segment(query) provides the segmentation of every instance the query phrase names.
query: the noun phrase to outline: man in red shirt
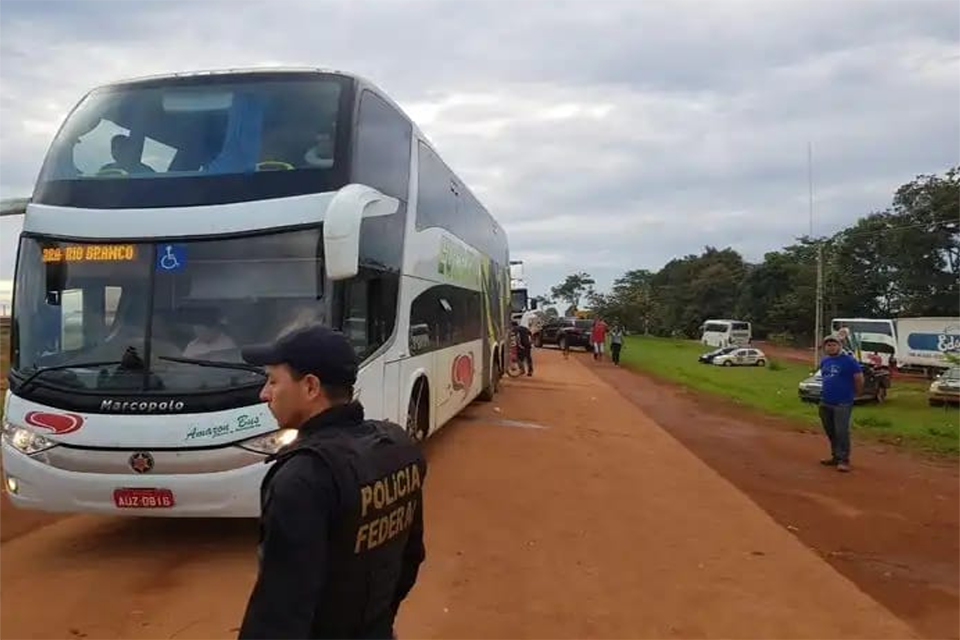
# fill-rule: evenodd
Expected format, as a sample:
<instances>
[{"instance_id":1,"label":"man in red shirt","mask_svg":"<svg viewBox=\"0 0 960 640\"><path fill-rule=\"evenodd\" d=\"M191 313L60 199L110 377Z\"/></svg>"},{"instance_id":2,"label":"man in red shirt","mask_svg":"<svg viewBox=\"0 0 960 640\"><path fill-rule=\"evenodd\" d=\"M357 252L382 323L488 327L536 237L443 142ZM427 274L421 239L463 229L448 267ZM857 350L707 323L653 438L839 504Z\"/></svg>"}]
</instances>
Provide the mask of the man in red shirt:
<instances>
[{"instance_id":1,"label":"man in red shirt","mask_svg":"<svg viewBox=\"0 0 960 640\"><path fill-rule=\"evenodd\" d=\"M607 325L600 316L595 321L591 333L591 343L593 347L593 356L595 360L602 360L603 352L606 337Z\"/></svg>"}]
</instances>

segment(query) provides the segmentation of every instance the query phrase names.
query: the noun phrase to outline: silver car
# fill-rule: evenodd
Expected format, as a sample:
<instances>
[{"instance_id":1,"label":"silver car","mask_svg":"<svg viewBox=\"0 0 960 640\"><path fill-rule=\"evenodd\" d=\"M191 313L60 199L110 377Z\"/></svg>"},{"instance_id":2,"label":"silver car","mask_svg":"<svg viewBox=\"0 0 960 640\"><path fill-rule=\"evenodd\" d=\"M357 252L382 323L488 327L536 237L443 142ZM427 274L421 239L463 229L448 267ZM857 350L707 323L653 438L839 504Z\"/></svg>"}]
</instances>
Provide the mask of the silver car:
<instances>
[{"instance_id":1,"label":"silver car","mask_svg":"<svg viewBox=\"0 0 960 640\"><path fill-rule=\"evenodd\" d=\"M717 356L713 360L713 365L728 366L765 366L766 362L766 356L761 350L750 347L745 347L726 354Z\"/></svg>"},{"instance_id":2,"label":"silver car","mask_svg":"<svg viewBox=\"0 0 960 640\"><path fill-rule=\"evenodd\" d=\"M945 371L932 382L928 390L928 402L930 406L937 406L945 404L960 404L960 366L953 366Z\"/></svg>"}]
</instances>

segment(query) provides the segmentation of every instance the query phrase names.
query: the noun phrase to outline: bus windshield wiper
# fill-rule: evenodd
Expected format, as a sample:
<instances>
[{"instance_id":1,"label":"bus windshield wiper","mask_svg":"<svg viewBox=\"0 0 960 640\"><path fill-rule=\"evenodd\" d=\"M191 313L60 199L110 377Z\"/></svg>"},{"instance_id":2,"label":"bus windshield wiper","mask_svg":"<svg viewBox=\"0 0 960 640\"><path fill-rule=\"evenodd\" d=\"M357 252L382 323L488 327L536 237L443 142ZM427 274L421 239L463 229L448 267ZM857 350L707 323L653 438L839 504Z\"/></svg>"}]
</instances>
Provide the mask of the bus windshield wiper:
<instances>
[{"instance_id":1,"label":"bus windshield wiper","mask_svg":"<svg viewBox=\"0 0 960 640\"><path fill-rule=\"evenodd\" d=\"M71 369L74 368L88 368L118 365L124 364L122 360L116 360L112 361L80 362L49 366L36 368L32 373L27 376L25 380L18 385L18 389L21 390L40 375L51 371Z\"/></svg>"},{"instance_id":2,"label":"bus windshield wiper","mask_svg":"<svg viewBox=\"0 0 960 640\"><path fill-rule=\"evenodd\" d=\"M209 360L188 358L165 356L159 356L156 358L160 360L188 364L194 364L200 366L246 371L259 374L266 377L266 373L260 368L256 366L243 363L238 363Z\"/></svg>"}]
</instances>

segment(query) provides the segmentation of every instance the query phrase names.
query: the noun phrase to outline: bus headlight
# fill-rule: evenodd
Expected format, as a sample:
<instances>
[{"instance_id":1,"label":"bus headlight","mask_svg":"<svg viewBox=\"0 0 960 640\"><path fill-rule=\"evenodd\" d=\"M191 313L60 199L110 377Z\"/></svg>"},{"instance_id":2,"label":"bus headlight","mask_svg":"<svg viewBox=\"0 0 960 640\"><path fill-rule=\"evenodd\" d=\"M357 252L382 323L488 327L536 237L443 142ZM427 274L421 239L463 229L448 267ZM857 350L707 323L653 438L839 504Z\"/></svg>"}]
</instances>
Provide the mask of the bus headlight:
<instances>
[{"instance_id":1,"label":"bus headlight","mask_svg":"<svg viewBox=\"0 0 960 640\"><path fill-rule=\"evenodd\" d=\"M27 429L12 424L8 422L4 421L3 426L3 440L19 451L28 455L32 455L49 449L57 445L57 443L45 437Z\"/></svg>"},{"instance_id":2,"label":"bus headlight","mask_svg":"<svg viewBox=\"0 0 960 640\"><path fill-rule=\"evenodd\" d=\"M282 429L252 438L238 443L241 448L264 454L271 454L275 453L285 446L296 440L299 432L295 429Z\"/></svg>"}]
</instances>

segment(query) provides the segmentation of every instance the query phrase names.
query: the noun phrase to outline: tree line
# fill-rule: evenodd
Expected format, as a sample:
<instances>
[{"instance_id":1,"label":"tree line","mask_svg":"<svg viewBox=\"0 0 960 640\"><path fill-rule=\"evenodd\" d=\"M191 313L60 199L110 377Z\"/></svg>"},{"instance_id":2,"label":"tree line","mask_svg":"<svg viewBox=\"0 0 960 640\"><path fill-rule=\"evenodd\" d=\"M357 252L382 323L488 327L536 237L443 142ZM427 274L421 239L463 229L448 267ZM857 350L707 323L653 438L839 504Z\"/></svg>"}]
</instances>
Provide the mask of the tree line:
<instances>
[{"instance_id":1,"label":"tree line","mask_svg":"<svg viewBox=\"0 0 960 640\"><path fill-rule=\"evenodd\" d=\"M636 269L625 272L607 293L595 292L593 278L586 272L573 273L538 300L542 303L565 302L567 315L573 314L585 300L591 312L622 324L630 331L665 336L699 337L701 323L708 318L735 318L752 322L754 337L807 345L813 340L817 277L817 252L822 250L822 267L824 328L831 317L863 317L960 316L960 165L940 175L921 175L896 190L889 208L861 217L856 223L826 238L803 237L796 243L766 254L760 264L750 264L734 249L706 246L702 253L671 260L658 271Z\"/></svg>"}]
</instances>

